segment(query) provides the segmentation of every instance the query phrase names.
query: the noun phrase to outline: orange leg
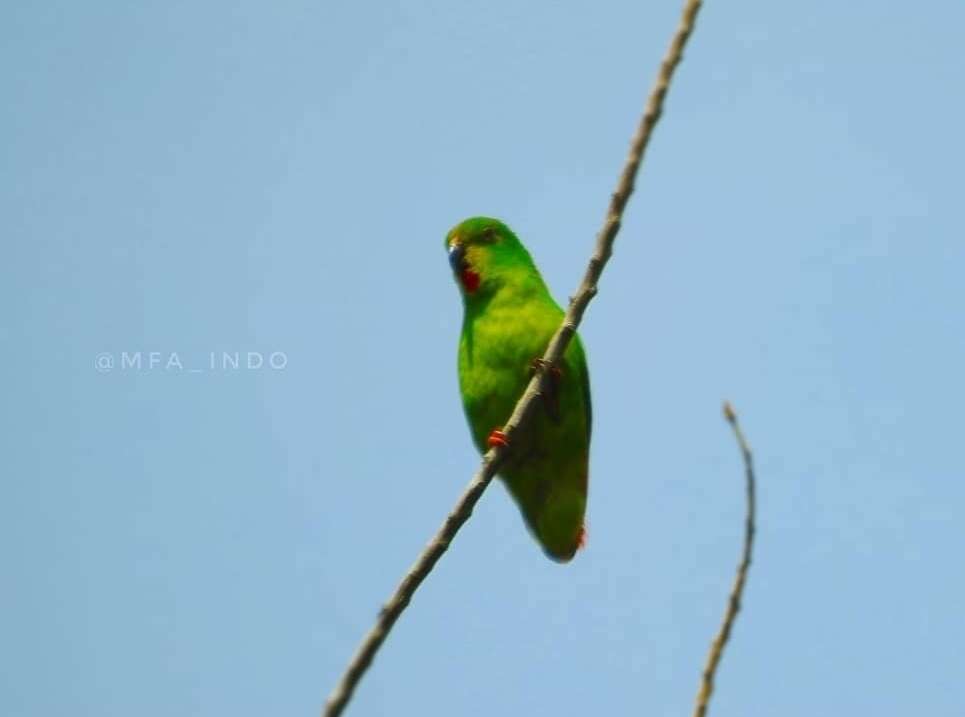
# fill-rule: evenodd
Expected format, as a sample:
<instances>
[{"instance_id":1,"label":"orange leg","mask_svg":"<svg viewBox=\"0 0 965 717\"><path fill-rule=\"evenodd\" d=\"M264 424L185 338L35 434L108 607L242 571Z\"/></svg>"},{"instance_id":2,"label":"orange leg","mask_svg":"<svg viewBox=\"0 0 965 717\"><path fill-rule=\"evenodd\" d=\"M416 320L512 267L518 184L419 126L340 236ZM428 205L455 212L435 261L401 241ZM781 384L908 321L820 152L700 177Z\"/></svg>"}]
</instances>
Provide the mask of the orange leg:
<instances>
[{"instance_id":1,"label":"orange leg","mask_svg":"<svg viewBox=\"0 0 965 717\"><path fill-rule=\"evenodd\" d=\"M498 429L494 429L488 437L487 444L490 448L498 446L509 447L509 442L504 432Z\"/></svg>"}]
</instances>

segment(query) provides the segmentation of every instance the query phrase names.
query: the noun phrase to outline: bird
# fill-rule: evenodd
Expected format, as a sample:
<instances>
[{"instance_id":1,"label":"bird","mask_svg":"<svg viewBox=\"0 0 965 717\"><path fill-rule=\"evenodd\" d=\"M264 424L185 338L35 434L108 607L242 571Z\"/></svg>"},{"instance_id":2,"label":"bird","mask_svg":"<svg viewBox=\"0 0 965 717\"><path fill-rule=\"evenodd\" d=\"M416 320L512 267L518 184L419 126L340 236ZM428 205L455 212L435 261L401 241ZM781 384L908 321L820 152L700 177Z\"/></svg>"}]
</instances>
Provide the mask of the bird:
<instances>
[{"instance_id":1,"label":"bird","mask_svg":"<svg viewBox=\"0 0 965 717\"><path fill-rule=\"evenodd\" d=\"M514 430L510 446L502 429L535 371L544 368L541 358L565 314L554 299L527 249L508 226L496 218L478 216L463 220L447 233L444 246L463 302L463 320L458 349L458 377L462 402L474 444L483 455L494 445L506 445L509 453L497 472L518 506L529 529L548 557L560 563L569 562L584 544L592 415L589 374L581 337L574 335L557 367L549 370L536 410L524 431Z\"/></svg>"}]
</instances>

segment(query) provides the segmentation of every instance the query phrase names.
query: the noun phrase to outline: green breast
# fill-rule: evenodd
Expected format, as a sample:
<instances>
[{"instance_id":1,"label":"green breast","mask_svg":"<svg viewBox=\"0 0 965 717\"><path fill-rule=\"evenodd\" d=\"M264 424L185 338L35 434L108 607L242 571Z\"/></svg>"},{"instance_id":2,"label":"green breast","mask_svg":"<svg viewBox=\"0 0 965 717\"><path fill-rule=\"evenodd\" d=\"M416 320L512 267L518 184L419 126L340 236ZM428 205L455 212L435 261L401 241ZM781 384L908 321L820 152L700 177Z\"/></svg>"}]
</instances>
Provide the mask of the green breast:
<instances>
[{"instance_id":1,"label":"green breast","mask_svg":"<svg viewBox=\"0 0 965 717\"><path fill-rule=\"evenodd\" d=\"M562 312L553 304L529 302L524 304L505 302L501 305L493 305L475 316L467 315L463 328L459 349L459 378L464 406L477 447L484 452L487 437L494 428L501 427L509 417L531 376L532 361L541 356L562 318Z\"/></svg>"},{"instance_id":2,"label":"green breast","mask_svg":"<svg viewBox=\"0 0 965 717\"><path fill-rule=\"evenodd\" d=\"M575 550L576 537L582 527L586 498L590 429L590 401L588 377L582 345L577 335L565 353L553 411L539 405L525 433L514 436L509 459L500 472L529 526L548 554L557 560L568 560ZM459 378L464 406L474 440L481 453L487 450L486 441L491 431L504 425L531 377L533 360L541 357L563 318L562 311L548 295L544 299L491 302L483 311L466 313L459 349Z\"/></svg>"}]
</instances>

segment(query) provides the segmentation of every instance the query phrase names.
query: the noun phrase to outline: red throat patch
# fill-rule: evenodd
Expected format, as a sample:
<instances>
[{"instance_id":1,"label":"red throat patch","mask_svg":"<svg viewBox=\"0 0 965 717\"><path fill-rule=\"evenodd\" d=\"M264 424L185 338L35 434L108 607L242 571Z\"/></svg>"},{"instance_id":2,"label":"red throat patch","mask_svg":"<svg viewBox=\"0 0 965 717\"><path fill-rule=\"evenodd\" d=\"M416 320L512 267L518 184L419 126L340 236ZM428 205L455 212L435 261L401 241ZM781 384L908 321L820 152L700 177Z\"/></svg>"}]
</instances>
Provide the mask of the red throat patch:
<instances>
[{"instance_id":1,"label":"red throat patch","mask_svg":"<svg viewBox=\"0 0 965 717\"><path fill-rule=\"evenodd\" d=\"M465 267L460 273L460 280L464 288L467 293L473 293L478 289L480 282L480 278L479 274Z\"/></svg>"}]
</instances>

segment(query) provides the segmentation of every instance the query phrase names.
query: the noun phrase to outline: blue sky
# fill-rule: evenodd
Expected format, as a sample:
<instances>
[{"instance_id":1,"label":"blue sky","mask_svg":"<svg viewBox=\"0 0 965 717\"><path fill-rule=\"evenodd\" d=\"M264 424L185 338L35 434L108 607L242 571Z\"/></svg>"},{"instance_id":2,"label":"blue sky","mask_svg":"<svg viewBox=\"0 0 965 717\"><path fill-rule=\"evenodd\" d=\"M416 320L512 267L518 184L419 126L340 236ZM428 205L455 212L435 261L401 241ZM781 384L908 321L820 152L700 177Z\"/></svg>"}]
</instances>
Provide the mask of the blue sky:
<instances>
[{"instance_id":1,"label":"blue sky","mask_svg":"<svg viewBox=\"0 0 965 717\"><path fill-rule=\"evenodd\" d=\"M455 355L461 308L441 244L448 227L470 214L504 218L527 243L560 301L576 289L651 80L679 13L678 3L549 4L91 3L7 3L0 11L0 196L5 397L0 406L4 498L0 502L0 560L5 572L0 627L0 713L7 715L314 715L381 605L478 466L456 395ZM785 4L708 1L648 156L613 257L581 331L590 357L595 419L587 549L566 567L549 562L531 539L504 488L495 483L394 631L352 703L350 715L687 714L738 556L743 505L739 457L719 408L724 397L736 404L759 466L759 544L742 615L719 675L715 715L955 714L960 708L965 589L962 561L965 460L961 451L965 230L961 202L965 6L946 0L927 7L869 2ZM222 365L222 352L240 353L240 368ZM121 363L141 351L141 370ZM248 351L266 364L247 368Z\"/></svg>"}]
</instances>

